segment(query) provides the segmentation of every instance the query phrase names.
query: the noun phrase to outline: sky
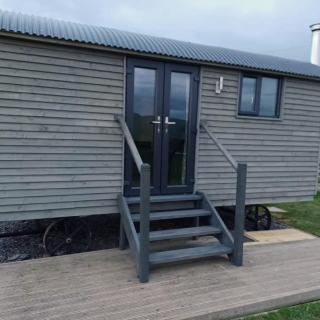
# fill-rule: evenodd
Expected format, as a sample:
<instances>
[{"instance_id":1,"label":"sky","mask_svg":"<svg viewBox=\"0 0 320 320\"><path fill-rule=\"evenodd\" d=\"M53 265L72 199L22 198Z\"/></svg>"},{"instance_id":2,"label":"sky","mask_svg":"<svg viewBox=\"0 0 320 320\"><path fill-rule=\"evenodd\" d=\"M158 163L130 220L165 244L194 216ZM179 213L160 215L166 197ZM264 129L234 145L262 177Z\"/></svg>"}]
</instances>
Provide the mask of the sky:
<instances>
[{"instance_id":1,"label":"sky","mask_svg":"<svg viewBox=\"0 0 320 320\"><path fill-rule=\"evenodd\" d=\"M98 25L136 32L205 44L259 53L269 54L299 60L309 61L310 57L311 37L310 24L320 22L320 0L314 0L176 0L49 0L0 0L0 9L55 18L82 23Z\"/></svg>"}]
</instances>

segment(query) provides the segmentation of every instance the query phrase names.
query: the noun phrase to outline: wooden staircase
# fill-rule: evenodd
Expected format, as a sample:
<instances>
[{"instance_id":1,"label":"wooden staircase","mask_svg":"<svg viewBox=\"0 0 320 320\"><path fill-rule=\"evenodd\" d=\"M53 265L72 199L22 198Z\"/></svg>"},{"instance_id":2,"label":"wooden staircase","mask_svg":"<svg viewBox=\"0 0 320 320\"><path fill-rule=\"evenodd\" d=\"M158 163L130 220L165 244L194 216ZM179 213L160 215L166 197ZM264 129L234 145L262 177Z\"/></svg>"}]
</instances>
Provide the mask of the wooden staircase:
<instances>
[{"instance_id":1,"label":"wooden staircase","mask_svg":"<svg viewBox=\"0 0 320 320\"><path fill-rule=\"evenodd\" d=\"M238 163L213 134L205 122L200 121L200 126L208 135L225 157L236 173L235 224L233 237L229 232L215 208L206 195L202 193L162 196L150 196L150 165L143 162L125 121L122 115L114 115L123 133L124 137L140 176L140 197L127 198L120 193L118 197L119 210L121 215L120 230L120 249L125 249L128 242L136 260L137 273L141 282L148 282L150 267L156 265L224 255L228 255L234 265L241 266L243 259L243 239L245 212L245 203L247 168L247 163ZM172 240L193 238L203 236L211 236L217 239L218 243L194 247L178 248L167 250L153 250L153 244L157 242L167 242ZM192 218L194 222L191 226L172 229L153 230L152 224L164 220L171 221Z\"/></svg>"},{"instance_id":2,"label":"wooden staircase","mask_svg":"<svg viewBox=\"0 0 320 320\"><path fill-rule=\"evenodd\" d=\"M233 238L220 217L217 211L212 205L205 194L197 193L197 194L154 196L150 196L150 212L149 217L150 225L150 229L147 242L142 244L147 248L147 259L142 262L139 259L139 253L141 245L141 235L139 231L141 219L139 208L140 198L136 197L125 197L119 194L119 205L121 209L121 226L120 249L125 249L128 242L131 248L135 253L138 274L140 281L144 282L148 281L148 275L143 275L139 274L139 263L146 263L146 270L157 265L218 256L229 256L232 260L234 249ZM214 241L210 244L192 246L192 241L186 242L189 246L182 248L174 248L174 242L171 240L182 239L194 239L203 236L211 236L219 241ZM166 246L166 242L171 244L170 249L161 250L152 248L152 244L161 241L162 248ZM168 228L172 223L182 219L187 220L182 227ZM154 230L154 226L160 221L168 221L161 230ZM165 205L165 209L161 210L163 205ZM179 222L175 224L179 227ZM185 226L186 222L189 226ZM166 209L171 206L171 209Z\"/></svg>"}]
</instances>

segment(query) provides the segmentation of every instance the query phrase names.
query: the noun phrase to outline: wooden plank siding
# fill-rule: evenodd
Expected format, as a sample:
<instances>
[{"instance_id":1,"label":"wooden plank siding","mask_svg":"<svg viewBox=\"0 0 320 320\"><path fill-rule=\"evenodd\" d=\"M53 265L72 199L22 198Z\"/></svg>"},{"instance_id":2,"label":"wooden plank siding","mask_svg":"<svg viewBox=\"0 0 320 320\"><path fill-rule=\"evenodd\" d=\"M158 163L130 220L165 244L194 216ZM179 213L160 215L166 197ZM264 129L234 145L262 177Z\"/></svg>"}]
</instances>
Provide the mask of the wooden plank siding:
<instances>
[{"instance_id":1,"label":"wooden plank siding","mask_svg":"<svg viewBox=\"0 0 320 320\"><path fill-rule=\"evenodd\" d=\"M237 116L239 89L240 72L208 67L203 67L201 73L200 106L200 118L207 121L210 128L237 161L248 161L247 203L284 202L288 201L309 200L314 196L316 188L316 179L318 168L320 131L320 83L292 78L284 78L284 83L281 106L281 119L269 120ZM205 132L201 132L198 141L197 151L198 155L196 172L197 188L209 194L210 199L217 205L230 205L235 203L235 195L236 175L221 153L211 141ZM215 94L215 85L220 76L224 76L224 88L221 94Z\"/></svg>"},{"instance_id":2,"label":"wooden plank siding","mask_svg":"<svg viewBox=\"0 0 320 320\"><path fill-rule=\"evenodd\" d=\"M118 124L114 121L113 114L123 114L124 86L124 57L108 53L26 42L0 38L0 220L40 218L79 215L118 213L116 198L122 189L122 178L123 140Z\"/></svg>"},{"instance_id":3,"label":"wooden plank siding","mask_svg":"<svg viewBox=\"0 0 320 320\"><path fill-rule=\"evenodd\" d=\"M37 43L0 37L0 220L25 219L81 215L118 213L116 197L122 191L123 177L123 139L118 123L113 119L113 114L123 114L124 98L124 56L92 50ZM237 110L240 73L229 69L202 67L199 103L200 118L206 120L214 133L238 161L249 161L247 203L274 202L311 199L315 192L316 178L318 166L320 118L320 87L318 82L286 78L280 120L264 120L237 117ZM216 205L233 205L235 198L235 175L230 166L205 133L198 134L196 169L196 189L206 192ZM224 89L220 95L215 93L215 82L220 76L224 76Z\"/></svg>"}]
</instances>

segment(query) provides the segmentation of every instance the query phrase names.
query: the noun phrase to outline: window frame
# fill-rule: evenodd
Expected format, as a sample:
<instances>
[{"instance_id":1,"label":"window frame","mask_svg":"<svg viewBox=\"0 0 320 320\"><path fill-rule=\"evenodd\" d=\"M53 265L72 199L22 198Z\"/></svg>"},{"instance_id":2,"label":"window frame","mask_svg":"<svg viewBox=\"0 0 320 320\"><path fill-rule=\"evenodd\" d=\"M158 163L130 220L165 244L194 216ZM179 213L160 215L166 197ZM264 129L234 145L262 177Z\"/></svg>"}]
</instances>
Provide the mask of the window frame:
<instances>
[{"instance_id":1,"label":"window frame","mask_svg":"<svg viewBox=\"0 0 320 320\"><path fill-rule=\"evenodd\" d=\"M257 118L275 119L279 119L280 115L282 92L283 79L279 77L271 75L267 75L252 73L242 73L240 79L238 106L238 116L243 116ZM277 79L278 81L277 91L276 104L275 114L271 116L264 115L260 115L260 102L261 98L262 78L266 78ZM254 111L252 112L246 111L242 111L241 108L243 81L244 78L252 78L256 80L256 84L254 102Z\"/></svg>"}]
</instances>

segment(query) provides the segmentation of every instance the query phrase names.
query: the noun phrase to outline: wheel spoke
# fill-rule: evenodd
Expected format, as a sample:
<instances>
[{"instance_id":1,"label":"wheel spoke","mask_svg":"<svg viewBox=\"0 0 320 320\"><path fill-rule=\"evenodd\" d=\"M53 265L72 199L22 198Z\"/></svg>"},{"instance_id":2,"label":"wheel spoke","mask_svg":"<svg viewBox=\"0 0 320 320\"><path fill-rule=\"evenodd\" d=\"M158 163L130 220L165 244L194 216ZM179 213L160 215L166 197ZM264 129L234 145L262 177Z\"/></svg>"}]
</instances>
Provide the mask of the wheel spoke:
<instances>
[{"instance_id":1,"label":"wheel spoke","mask_svg":"<svg viewBox=\"0 0 320 320\"><path fill-rule=\"evenodd\" d=\"M64 242L60 242L54 249L50 250L54 255L64 244L65 246L65 240Z\"/></svg>"},{"instance_id":2,"label":"wheel spoke","mask_svg":"<svg viewBox=\"0 0 320 320\"><path fill-rule=\"evenodd\" d=\"M69 236L70 238L74 237L77 233L83 229L83 226L78 227L76 230L74 230Z\"/></svg>"},{"instance_id":3,"label":"wheel spoke","mask_svg":"<svg viewBox=\"0 0 320 320\"><path fill-rule=\"evenodd\" d=\"M72 253L85 251L89 248L91 241L91 233L89 228L87 224L82 219L76 218L70 218L66 219L61 219L54 222L49 225L46 230L44 236L43 240L44 246L49 255L56 255ZM69 237L72 241L66 243Z\"/></svg>"}]
</instances>

